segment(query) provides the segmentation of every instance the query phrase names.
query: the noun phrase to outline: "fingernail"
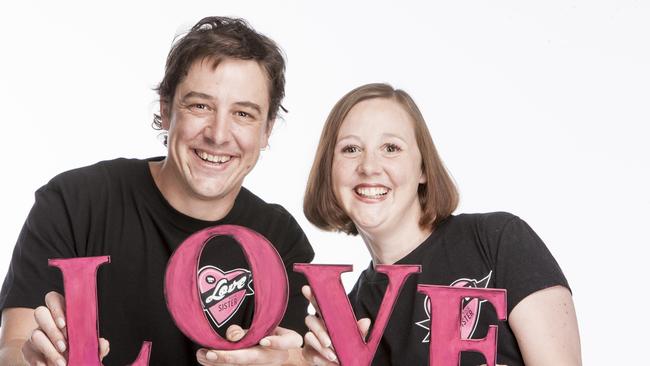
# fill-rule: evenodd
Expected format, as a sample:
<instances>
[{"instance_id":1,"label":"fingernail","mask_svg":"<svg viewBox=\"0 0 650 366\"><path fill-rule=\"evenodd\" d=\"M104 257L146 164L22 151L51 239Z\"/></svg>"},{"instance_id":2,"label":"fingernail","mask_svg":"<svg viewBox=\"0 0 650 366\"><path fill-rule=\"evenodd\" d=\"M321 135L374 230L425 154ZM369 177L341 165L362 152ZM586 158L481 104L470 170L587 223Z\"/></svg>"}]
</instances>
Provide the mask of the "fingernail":
<instances>
[{"instance_id":1,"label":"fingernail","mask_svg":"<svg viewBox=\"0 0 650 366\"><path fill-rule=\"evenodd\" d=\"M60 329L64 328L66 324L64 319L60 317L56 319L57 325Z\"/></svg>"},{"instance_id":2,"label":"fingernail","mask_svg":"<svg viewBox=\"0 0 650 366\"><path fill-rule=\"evenodd\" d=\"M57 366L66 366L66 364L65 360L61 359L58 359L56 362Z\"/></svg>"},{"instance_id":3,"label":"fingernail","mask_svg":"<svg viewBox=\"0 0 650 366\"><path fill-rule=\"evenodd\" d=\"M331 340L327 334L325 333L321 333L321 336L324 342L323 346L327 348L331 346L332 344Z\"/></svg>"},{"instance_id":4,"label":"fingernail","mask_svg":"<svg viewBox=\"0 0 650 366\"><path fill-rule=\"evenodd\" d=\"M260 340L259 344L262 346L270 346L271 344L270 340L267 338L262 338L264 339Z\"/></svg>"},{"instance_id":5,"label":"fingernail","mask_svg":"<svg viewBox=\"0 0 650 366\"><path fill-rule=\"evenodd\" d=\"M216 361L218 358L217 354L213 352L207 352L206 355L207 360Z\"/></svg>"},{"instance_id":6,"label":"fingernail","mask_svg":"<svg viewBox=\"0 0 650 366\"><path fill-rule=\"evenodd\" d=\"M326 352L329 354L327 356L330 361L335 361L337 358L334 352L330 350L330 351Z\"/></svg>"},{"instance_id":7,"label":"fingernail","mask_svg":"<svg viewBox=\"0 0 650 366\"><path fill-rule=\"evenodd\" d=\"M199 349L197 353L197 357L202 358L206 358L206 355L207 351L203 349Z\"/></svg>"},{"instance_id":8,"label":"fingernail","mask_svg":"<svg viewBox=\"0 0 650 366\"><path fill-rule=\"evenodd\" d=\"M65 352L66 348L66 343L61 340L60 339L57 343L58 349L59 347L60 352Z\"/></svg>"}]
</instances>

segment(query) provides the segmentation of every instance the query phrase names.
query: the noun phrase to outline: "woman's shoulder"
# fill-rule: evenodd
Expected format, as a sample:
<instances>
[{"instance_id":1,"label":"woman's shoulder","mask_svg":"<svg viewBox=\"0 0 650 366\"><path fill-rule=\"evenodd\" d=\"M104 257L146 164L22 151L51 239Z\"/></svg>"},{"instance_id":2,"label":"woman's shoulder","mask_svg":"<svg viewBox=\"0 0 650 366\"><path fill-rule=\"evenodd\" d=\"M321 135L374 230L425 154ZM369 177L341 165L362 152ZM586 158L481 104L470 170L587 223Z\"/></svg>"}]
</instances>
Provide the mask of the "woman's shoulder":
<instances>
[{"instance_id":1,"label":"woman's shoulder","mask_svg":"<svg viewBox=\"0 0 650 366\"><path fill-rule=\"evenodd\" d=\"M451 231L459 230L463 231L468 230L475 231L488 234L501 231L505 227L512 223L522 221L519 217L509 212L497 211L499 212L477 213L463 213L455 215L452 215L440 224L440 228L444 228Z\"/></svg>"}]
</instances>

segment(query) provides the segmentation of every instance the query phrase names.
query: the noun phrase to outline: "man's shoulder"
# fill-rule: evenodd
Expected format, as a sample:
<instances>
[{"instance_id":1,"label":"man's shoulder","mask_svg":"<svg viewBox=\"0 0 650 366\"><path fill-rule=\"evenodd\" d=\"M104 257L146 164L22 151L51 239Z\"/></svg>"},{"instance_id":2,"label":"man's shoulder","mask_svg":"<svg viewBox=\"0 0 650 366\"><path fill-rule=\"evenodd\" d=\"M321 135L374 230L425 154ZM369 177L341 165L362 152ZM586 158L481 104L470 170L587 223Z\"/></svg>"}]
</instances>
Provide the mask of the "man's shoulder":
<instances>
[{"instance_id":1,"label":"man's shoulder","mask_svg":"<svg viewBox=\"0 0 650 366\"><path fill-rule=\"evenodd\" d=\"M313 257L313 251L305 234L296 219L283 206L273 203L268 203L242 186L240 193L237 198L236 209L238 211L235 215L234 223L248 227L258 232L263 235L276 246L282 256L289 250L300 252L303 259L311 261Z\"/></svg>"},{"instance_id":2,"label":"man's shoulder","mask_svg":"<svg viewBox=\"0 0 650 366\"><path fill-rule=\"evenodd\" d=\"M269 215L273 217L284 218L294 218L282 205L275 203L269 203L264 200L246 188L242 187L239 195L236 200L239 200L239 204L245 205L249 210L253 210L258 213L262 213Z\"/></svg>"},{"instance_id":3,"label":"man's shoulder","mask_svg":"<svg viewBox=\"0 0 650 366\"><path fill-rule=\"evenodd\" d=\"M78 193L85 191L95 191L104 188L112 187L117 183L123 182L135 179L145 171L148 160L120 158L102 161L86 166L69 170L61 173L52 178L45 186L41 187L40 191L49 190L55 190L63 192Z\"/></svg>"},{"instance_id":4,"label":"man's shoulder","mask_svg":"<svg viewBox=\"0 0 650 366\"><path fill-rule=\"evenodd\" d=\"M136 159L119 158L115 159L101 161L90 165L69 170L56 175L50 182L63 183L78 181L97 179L116 178L122 175L129 174L142 169L143 166L147 163L146 160Z\"/></svg>"}]
</instances>

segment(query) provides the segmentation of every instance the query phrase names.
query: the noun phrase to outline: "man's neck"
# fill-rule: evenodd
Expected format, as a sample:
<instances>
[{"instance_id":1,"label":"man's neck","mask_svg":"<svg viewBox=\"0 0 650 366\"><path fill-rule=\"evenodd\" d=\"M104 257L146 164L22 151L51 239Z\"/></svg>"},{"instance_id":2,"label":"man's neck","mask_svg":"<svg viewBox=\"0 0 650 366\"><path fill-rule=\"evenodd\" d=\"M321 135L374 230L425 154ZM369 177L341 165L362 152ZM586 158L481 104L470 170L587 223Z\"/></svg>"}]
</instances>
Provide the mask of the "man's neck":
<instances>
[{"instance_id":1,"label":"man's neck","mask_svg":"<svg viewBox=\"0 0 650 366\"><path fill-rule=\"evenodd\" d=\"M240 190L230 192L228 196L217 199L209 200L198 196L180 186L176 183L171 181L163 172L163 165L165 160L157 162L150 162L149 167L157 188L169 204L175 209L185 215L199 220L210 221L216 221L224 218L230 211L234 205L235 200Z\"/></svg>"}]
</instances>

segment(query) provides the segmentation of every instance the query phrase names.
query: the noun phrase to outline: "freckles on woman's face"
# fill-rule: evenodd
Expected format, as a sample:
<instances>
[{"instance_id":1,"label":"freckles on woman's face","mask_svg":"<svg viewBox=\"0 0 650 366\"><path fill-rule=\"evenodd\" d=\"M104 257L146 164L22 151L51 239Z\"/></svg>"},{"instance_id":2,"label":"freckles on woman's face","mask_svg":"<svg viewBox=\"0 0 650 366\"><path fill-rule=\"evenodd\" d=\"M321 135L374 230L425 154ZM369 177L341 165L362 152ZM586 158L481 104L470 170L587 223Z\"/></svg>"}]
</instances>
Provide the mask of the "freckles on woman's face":
<instances>
[{"instance_id":1,"label":"freckles on woman's face","mask_svg":"<svg viewBox=\"0 0 650 366\"><path fill-rule=\"evenodd\" d=\"M345 118L339 130L335 144L332 171L332 183L334 192L339 204L359 229L367 231L389 229L396 226L404 218L414 218L419 220L421 213L417 192L419 184L424 182L421 166L422 159L416 141L413 122L410 116L398 102L385 98L375 98L360 102L352 108Z\"/></svg>"}]
</instances>

